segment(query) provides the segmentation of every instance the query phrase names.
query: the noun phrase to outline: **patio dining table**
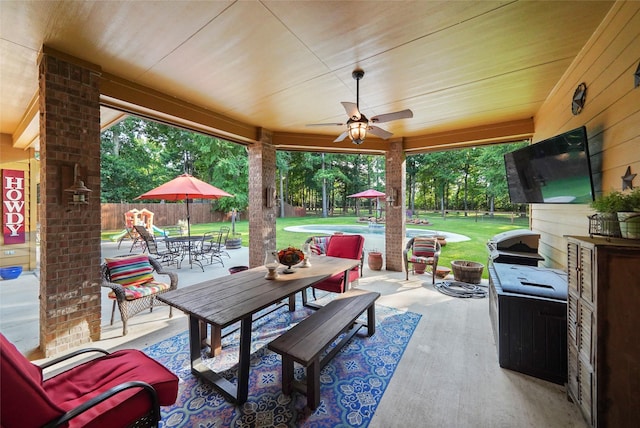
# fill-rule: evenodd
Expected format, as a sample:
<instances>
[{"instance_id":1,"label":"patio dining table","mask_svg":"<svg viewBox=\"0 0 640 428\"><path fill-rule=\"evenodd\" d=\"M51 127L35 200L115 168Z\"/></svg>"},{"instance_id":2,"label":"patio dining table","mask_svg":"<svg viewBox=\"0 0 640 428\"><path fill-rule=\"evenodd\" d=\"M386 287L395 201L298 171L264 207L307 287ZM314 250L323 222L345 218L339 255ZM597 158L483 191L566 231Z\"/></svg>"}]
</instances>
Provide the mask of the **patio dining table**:
<instances>
[{"instance_id":1,"label":"patio dining table","mask_svg":"<svg viewBox=\"0 0 640 428\"><path fill-rule=\"evenodd\" d=\"M202 244L203 236L201 235L194 235L190 236L173 236L175 237L168 236L164 238L164 240L168 248L176 250L181 256L183 261L186 256L189 259L190 267L195 263L199 265L204 273L204 267L200 260L199 260L191 255L196 252L198 246Z\"/></svg>"},{"instance_id":2,"label":"patio dining table","mask_svg":"<svg viewBox=\"0 0 640 428\"><path fill-rule=\"evenodd\" d=\"M185 312L189 318L189 335L191 370L193 374L209 381L230 401L242 404L248 400L251 340L253 315L265 308L287 299L290 311L295 310L295 294L303 291L303 303L306 303L306 289L329 277L342 272L347 275L348 271L359 264L359 260L323 256L313 258L311 266L307 268L298 267L293 274L281 274L274 280L265 279L267 269L263 266L240 272L235 274L209 280L184 288L164 293L156 298L161 301ZM221 329L240 321L240 341L237 386L206 366L202 360L201 331L202 326L212 325L211 347L214 351L214 355L219 355L221 348Z\"/></svg>"}]
</instances>

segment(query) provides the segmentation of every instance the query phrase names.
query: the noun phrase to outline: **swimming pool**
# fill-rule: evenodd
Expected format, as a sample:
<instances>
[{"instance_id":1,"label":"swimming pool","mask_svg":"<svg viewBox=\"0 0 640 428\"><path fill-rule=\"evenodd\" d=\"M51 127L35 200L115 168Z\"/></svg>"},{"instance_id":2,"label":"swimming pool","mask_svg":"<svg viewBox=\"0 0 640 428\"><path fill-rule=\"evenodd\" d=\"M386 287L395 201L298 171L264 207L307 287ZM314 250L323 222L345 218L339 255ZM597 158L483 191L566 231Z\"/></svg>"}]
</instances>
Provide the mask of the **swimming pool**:
<instances>
[{"instance_id":1,"label":"swimming pool","mask_svg":"<svg viewBox=\"0 0 640 428\"><path fill-rule=\"evenodd\" d=\"M291 232L299 232L311 234L331 234L338 232L367 235L378 238L384 238L385 232L385 227L381 224L375 224L371 225L314 225L294 226L286 227L285 230ZM447 242L460 242L470 240L467 236L449 232L445 232L422 229L406 228L406 237L411 238L419 235L424 236L435 236L433 235L445 236Z\"/></svg>"}]
</instances>

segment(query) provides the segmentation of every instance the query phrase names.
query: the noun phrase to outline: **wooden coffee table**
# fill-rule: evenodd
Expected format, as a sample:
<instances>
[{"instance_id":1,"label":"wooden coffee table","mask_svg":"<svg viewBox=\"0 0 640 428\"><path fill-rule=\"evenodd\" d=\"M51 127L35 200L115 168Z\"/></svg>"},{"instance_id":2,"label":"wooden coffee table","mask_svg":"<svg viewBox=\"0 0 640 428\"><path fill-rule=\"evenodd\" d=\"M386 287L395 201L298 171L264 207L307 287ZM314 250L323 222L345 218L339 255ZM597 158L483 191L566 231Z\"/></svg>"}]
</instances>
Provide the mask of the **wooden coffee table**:
<instances>
[{"instance_id":1,"label":"wooden coffee table","mask_svg":"<svg viewBox=\"0 0 640 428\"><path fill-rule=\"evenodd\" d=\"M297 268L294 274L280 274L276 280L268 280L264 278L267 270L262 266L165 293L156 298L161 301L185 312L189 317L189 333L191 368L192 373L211 382L228 400L241 404L246 402L248 396L252 318L253 314L288 297L290 310L295 310L295 294L329 277L342 272L347 276L349 270L359 265L360 261L326 256L313 257L309 268ZM240 321L240 344L237 386L207 367L202 361L201 340L201 323L212 325L212 348L215 354L219 353L221 346L221 329ZM303 292L303 302L307 295Z\"/></svg>"}]
</instances>

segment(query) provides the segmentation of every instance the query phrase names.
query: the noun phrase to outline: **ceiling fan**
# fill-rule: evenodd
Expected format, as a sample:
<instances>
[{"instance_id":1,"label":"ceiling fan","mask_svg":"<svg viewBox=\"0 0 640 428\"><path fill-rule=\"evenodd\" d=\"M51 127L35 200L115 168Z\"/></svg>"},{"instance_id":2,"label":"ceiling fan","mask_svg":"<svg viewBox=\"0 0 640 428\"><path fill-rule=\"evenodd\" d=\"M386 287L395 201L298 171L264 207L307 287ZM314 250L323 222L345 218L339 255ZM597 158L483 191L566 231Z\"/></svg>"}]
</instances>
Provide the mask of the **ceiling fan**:
<instances>
[{"instance_id":1,"label":"ceiling fan","mask_svg":"<svg viewBox=\"0 0 640 428\"><path fill-rule=\"evenodd\" d=\"M342 142L348 135L355 144L362 144L368 132L385 140L391 137L392 133L376 126L374 124L389 122L395 120L414 117L412 111L408 109L396 112L378 115L369 119L359 111L359 81L364 77L364 70L357 69L352 72L352 77L356 80L357 88L357 96L356 103L348 102L341 102L349 118L346 123L334 123L310 124L306 126L343 126L346 124L347 129L334 140L334 142Z\"/></svg>"}]
</instances>

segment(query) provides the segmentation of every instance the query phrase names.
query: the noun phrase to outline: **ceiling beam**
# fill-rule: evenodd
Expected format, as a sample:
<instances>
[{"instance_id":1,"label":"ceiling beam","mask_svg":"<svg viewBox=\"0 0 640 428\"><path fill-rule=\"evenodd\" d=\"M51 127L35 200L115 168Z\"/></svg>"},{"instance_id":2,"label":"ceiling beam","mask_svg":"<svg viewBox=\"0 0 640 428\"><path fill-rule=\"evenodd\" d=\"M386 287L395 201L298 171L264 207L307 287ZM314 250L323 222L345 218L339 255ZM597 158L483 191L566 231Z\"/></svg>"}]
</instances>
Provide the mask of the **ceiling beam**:
<instances>
[{"instance_id":1,"label":"ceiling beam","mask_svg":"<svg viewBox=\"0 0 640 428\"><path fill-rule=\"evenodd\" d=\"M31 147L39 150L39 97L36 93L32 98L15 131L12 135L13 145L16 148L27 149Z\"/></svg>"},{"instance_id":2,"label":"ceiling beam","mask_svg":"<svg viewBox=\"0 0 640 428\"><path fill-rule=\"evenodd\" d=\"M106 106L124 111L128 113L182 127L244 144L257 142L258 128L195 105L152 89L103 72L100 89L101 93L101 103Z\"/></svg>"},{"instance_id":3,"label":"ceiling beam","mask_svg":"<svg viewBox=\"0 0 640 428\"><path fill-rule=\"evenodd\" d=\"M505 143L526 140L532 138L534 131L534 123L533 118L525 119L473 127L430 134L421 136L404 138L404 151L407 153L423 153L448 149L468 147L500 143Z\"/></svg>"}]
</instances>

